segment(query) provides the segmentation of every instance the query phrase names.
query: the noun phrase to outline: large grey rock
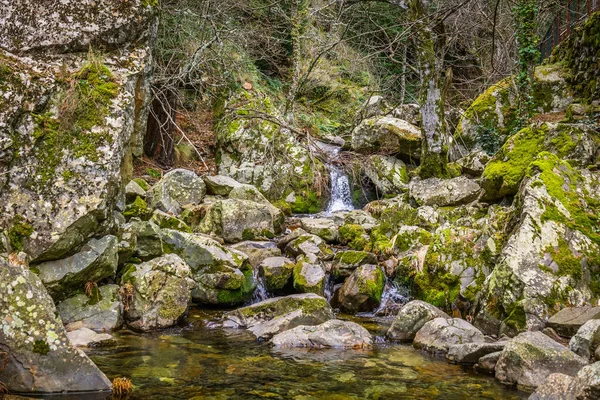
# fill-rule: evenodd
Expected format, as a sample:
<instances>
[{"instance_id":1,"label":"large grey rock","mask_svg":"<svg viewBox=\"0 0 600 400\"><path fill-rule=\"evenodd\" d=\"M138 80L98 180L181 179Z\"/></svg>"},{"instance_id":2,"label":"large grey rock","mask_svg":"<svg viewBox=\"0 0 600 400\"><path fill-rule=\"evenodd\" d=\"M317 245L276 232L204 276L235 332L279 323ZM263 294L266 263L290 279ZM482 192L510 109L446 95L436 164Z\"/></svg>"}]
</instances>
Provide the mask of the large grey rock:
<instances>
[{"instance_id":1,"label":"large grey rock","mask_svg":"<svg viewBox=\"0 0 600 400\"><path fill-rule=\"evenodd\" d=\"M292 281L292 276L295 265L295 262L285 257L269 257L262 261L259 267L259 272L263 279L266 289L270 292L274 292L279 291L287 287Z\"/></svg>"},{"instance_id":2,"label":"large grey rock","mask_svg":"<svg viewBox=\"0 0 600 400\"><path fill-rule=\"evenodd\" d=\"M435 178L431 178L412 182L409 188L411 197L414 198L419 206L437 206L441 207L448 206L452 206L469 203L474 200L479 196L481 188L476 182L463 176L446 180Z\"/></svg>"},{"instance_id":3,"label":"large grey rock","mask_svg":"<svg viewBox=\"0 0 600 400\"><path fill-rule=\"evenodd\" d=\"M401 308L388 331L387 336L393 340L404 341L409 341L413 340L417 332L428 322L439 317L450 318L448 315L434 306L419 300L412 300Z\"/></svg>"},{"instance_id":4,"label":"large grey rock","mask_svg":"<svg viewBox=\"0 0 600 400\"><path fill-rule=\"evenodd\" d=\"M596 362L596 363L583 367L571 382L567 391L568 394L573 396L574 399L581 400L591 400L600 398L600 362Z\"/></svg>"},{"instance_id":5,"label":"large grey rock","mask_svg":"<svg viewBox=\"0 0 600 400\"><path fill-rule=\"evenodd\" d=\"M190 233L193 231L185 222L178 218L170 214L158 209L157 209L152 212L152 215L150 221L160 228L167 229L172 229Z\"/></svg>"},{"instance_id":6,"label":"large grey rock","mask_svg":"<svg viewBox=\"0 0 600 400\"><path fill-rule=\"evenodd\" d=\"M525 332L508 341L496 366L496 378L506 384L516 384L524 388L535 388L543 383L547 376L553 373L561 373L574 376L582 367L586 365L587 361L560 344L556 342L541 332Z\"/></svg>"},{"instance_id":7,"label":"large grey rock","mask_svg":"<svg viewBox=\"0 0 600 400\"><path fill-rule=\"evenodd\" d=\"M174 254L169 254L135 266L135 271L128 271L129 282L133 287L133 296L131 301L125 309L125 320L132 329L143 331L165 328L175 325L180 319L186 315L191 298L191 292L195 285L191 277L190 267L178 256Z\"/></svg>"},{"instance_id":8,"label":"large grey rock","mask_svg":"<svg viewBox=\"0 0 600 400\"><path fill-rule=\"evenodd\" d=\"M146 198L147 193L146 192L136 181L132 180L126 185L125 190L126 199L128 202L132 202L136 200L137 196L143 199Z\"/></svg>"},{"instance_id":9,"label":"large grey rock","mask_svg":"<svg viewBox=\"0 0 600 400\"><path fill-rule=\"evenodd\" d=\"M273 222L274 230L276 234L281 233L282 227L285 221L285 216L283 212L272 204L255 186L246 184L241 184L233 188L229 194L229 199L246 200L266 205L269 208Z\"/></svg>"},{"instance_id":10,"label":"large grey rock","mask_svg":"<svg viewBox=\"0 0 600 400\"><path fill-rule=\"evenodd\" d=\"M97 291L93 291L92 298L84 294L79 294L60 302L57 306L57 310L63 323L68 331L83 328L87 328L99 332L109 332L120 328L122 324L122 307L119 294L119 286L110 284L100 287Z\"/></svg>"},{"instance_id":11,"label":"large grey rock","mask_svg":"<svg viewBox=\"0 0 600 400\"><path fill-rule=\"evenodd\" d=\"M365 153L376 153L374 152L400 154L407 158L420 159L421 133L419 128L403 120L392 117L376 117L364 120L352 131L351 145L353 150Z\"/></svg>"},{"instance_id":12,"label":"large grey rock","mask_svg":"<svg viewBox=\"0 0 600 400\"><path fill-rule=\"evenodd\" d=\"M406 190L409 179L408 170L406 164L402 161L392 156L376 155L371 155L364 169L366 175L373 183L379 192L385 195L402 193Z\"/></svg>"},{"instance_id":13,"label":"large grey rock","mask_svg":"<svg viewBox=\"0 0 600 400\"><path fill-rule=\"evenodd\" d=\"M163 254L163 242L161 236L161 230L153 221L144 221L136 220L124 225L122 238L128 238L126 243L134 246L133 255L143 260L150 260Z\"/></svg>"},{"instance_id":14,"label":"large grey rock","mask_svg":"<svg viewBox=\"0 0 600 400\"><path fill-rule=\"evenodd\" d=\"M77 254L62 260L51 261L43 263L37 266L40 278L54 299L59 300L65 299L75 292L83 290L85 286L86 282L97 282L115 275L118 261L118 240L115 236L109 235L99 239L91 239Z\"/></svg>"},{"instance_id":15,"label":"large grey rock","mask_svg":"<svg viewBox=\"0 0 600 400\"><path fill-rule=\"evenodd\" d=\"M166 174L150 189L149 194L151 198L150 206L172 214L178 215L183 211L183 207L187 205L200 204L206 193L206 186L203 180L192 171L181 169L175 169Z\"/></svg>"},{"instance_id":16,"label":"large grey rock","mask_svg":"<svg viewBox=\"0 0 600 400\"><path fill-rule=\"evenodd\" d=\"M204 218L198 228L200 232L211 234L223 238L226 242L233 243L239 242L243 240L251 240L262 237L273 238L276 232L271 208L269 205L248 200L229 199L225 200L218 200L211 204L208 209Z\"/></svg>"},{"instance_id":17,"label":"large grey rock","mask_svg":"<svg viewBox=\"0 0 600 400\"><path fill-rule=\"evenodd\" d=\"M303 229L311 234L318 236L324 240L328 242L333 242L337 241L337 226L333 220L328 218L303 218L299 220Z\"/></svg>"},{"instance_id":18,"label":"large grey rock","mask_svg":"<svg viewBox=\"0 0 600 400\"><path fill-rule=\"evenodd\" d=\"M600 320L600 307L593 307L585 306L583 307L566 307L561 310L548 319L548 326L555 330L560 335L564 337L572 337L588 320Z\"/></svg>"},{"instance_id":19,"label":"large grey rock","mask_svg":"<svg viewBox=\"0 0 600 400\"><path fill-rule=\"evenodd\" d=\"M552 373L546 377L542 384L540 384L532 395L527 400L576 400L572 393L569 393L569 387L574 378L575 377L559 373Z\"/></svg>"},{"instance_id":20,"label":"large grey rock","mask_svg":"<svg viewBox=\"0 0 600 400\"><path fill-rule=\"evenodd\" d=\"M324 295L326 280L326 268L317 258L314 254L310 254L307 256L299 256L293 270L293 285L296 290L303 293L315 293L322 296Z\"/></svg>"},{"instance_id":21,"label":"large grey rock","mask_svg":"<svg viewBox=\"0 0 600 400\"><path fill-rule=\"evenodd\" d=\"M206 185L208 194L213 195L228 196L232 189L240 185L236 180L228 176L220 175L214 176L204 176L203 178Z\"/></svg>"},{"instance_id":22,"label":"large grey rock","mask_svg":"<svg viewBox=\"0 0 600 400\"><path fill-rule=\"evenodd\" d=\"M247 255L249 263L254 267L258 266L266 259L272 257L278 257L282 255L281 251L273 241L244 241L232 245L231 247Z\"/></svg>"},{"instance_id":23,"label":"large grey rock","mask_svg":"<svg viewBox=\"0 0 600 400\"><path fill-rule=\"evenodd\" d=\"M249 330L259 339L269 339L276 334L301 325L317 325L334 318L333 311L325 298L312 293L306 293L268 299L258 303L229 312L225 316L224 328L244 328Z\"/></svg>"},{"instance_id":24,"label":"large grey rock","mask_svg":"<svg viewBox=\"0 0 600 400\"><path fill-rule=\"evenodd\" d=\"M452 363L461 364L476 364L483 357L491 353L499 352L504 349L507 342L503 341L487 343L472 343L458 344L450 346L448 353L446 355L446 359Z\"/></svg>"},{"instance_id":25,"label":"large grey rock","mask_svg":"<svg viewBox=\"0 0 600 400\"><path fill-rule=\"evenodd\" d=\"M359 266L367 264L373 264L377 263L377 258L375 254L362 251L346 250L348 251L340 251L335 254L332 265L332 273L335 277L344 279L350 276Z\"/></svg>"},{"instance_id":26,"label":"large grey rock","mask_svg":"<svg viewBox=\"0 0 600 400\"><path fill-rule=\"evenodd\" d=\"M111 389L110 381L106 377L89 359L86 355L72 346L60 320L57 316L53 300L47 293L40 279L26 267L7 264L0 259L0 351L8 353L8 363L4 369L0 370L0 380L6 384L11 392L19 392L34 393L107 391Z\"/></svg>"},{"instance_id":27,"label":"large grey rock","mask_svg":"<svg viewBox=\"0 0 600 400\"><path fill-rule=\"evenodd\" d=\"M495 372L496 365L502 354L502 351L492 353L488 354L480 358L475 366L475 369L484 372L492 374Z\"/></svg>"},{"instance_id":28,"label":"large grey rock","mask_svg":"<svg viewBox=\"0 0 600 400\"><path fill-rule=\"evenodd\" d=\"M569 346L570 350L584 358L589 359L594 353L600 342L600 319L594 319L588 321L580 327L574 336L570 339Z\"/></svg>"},{"instance_id":29,"label":"large grey rock","mask_svg":"<svg viewBox=\"0 0 600 400\"><path fill-rule=\"evenodd\" d=\"M438 317L424 324L422 328L416 333L413 346L433 353L447 353L449 349L452 345L468 343L479 343L484 342L484 335L476 328L466 321L458 318L444 318Z\"/></svg>"},{"instance_id":30,"label":"large grey rock","mask_svg":"<svg viewBox=\"0 0 600 400\"><path fill-rule=\"evenodd\" d=\"M319 325L311 326L302 325L283 332L274 336L271 341L274 347L278 348L293 347L334 348L363 348L370 347L373 341L369 332L361 326L353 322L345 321L334 319Z\"/></svg>"},{"instance_id":31,"label":"large grey rock","mask_svg":"<svg viewBox=\"0 0 600 400\"><path fill-rule=\"evenodd\" d=\"M334 255L332 250L327 245L324 240L317 236L316 235L308 234L303 230L297 230L289 236L294 238L285 245L284 252L288 255L295 257L302 255L308 256L310 255L314 255L323 261L331 260ZM296 235L294 233L298 231L302 231ZM283 242L280 242L279 246L283 246ZM289 237L284 238L284 243Z\"/></svg>"},{"instance_id":32,"label":"large grey rock","mask_svg":"<svg viewBox=\"0 0 600 400\"><path fill-rule=\"evenodd\" d=\"M380 304L386 280L385 275L381 267L371 264L366 264L357 268L344 283L336 294L338 302L343 309L349 312L367 312L372 311L377 308Z\"/></svg>"},{"instance_id":33,"label":"large grey rock","mask_svg":"<svg viewBox=\"0 0 600 400\"><path fill-rule=\"evenodd\" d=\"M117 343L112 335L105 333L99 333L87 328L83 327L76 330L70 331L66 333L73 346L80 347L102 347L111 345Z\"/></svg>"}]
</instances>

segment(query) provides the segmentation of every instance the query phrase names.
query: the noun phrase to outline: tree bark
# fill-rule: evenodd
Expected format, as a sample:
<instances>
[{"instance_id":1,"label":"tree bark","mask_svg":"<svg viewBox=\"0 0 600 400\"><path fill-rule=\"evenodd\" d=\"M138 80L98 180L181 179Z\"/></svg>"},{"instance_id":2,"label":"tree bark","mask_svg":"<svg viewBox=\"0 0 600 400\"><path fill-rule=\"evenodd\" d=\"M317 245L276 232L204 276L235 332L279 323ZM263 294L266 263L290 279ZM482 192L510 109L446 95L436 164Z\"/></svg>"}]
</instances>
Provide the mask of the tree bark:
<instances>
[{"instance_id":1,"label":"tree bark","mask_svg":"<svg viewBox=\"0 0 600 400\"><path fill-rule=\"evenodd\" d=\"M290 87L287 97L284 114L287 122L291 124L294 119L294 105L298 90L301 74L302 44L302 36L304 32L308 11L308 0L291 0L291 24L290 39L292 48L291 63L291 67L292 73Z\"/></svg>"}]
</instances>

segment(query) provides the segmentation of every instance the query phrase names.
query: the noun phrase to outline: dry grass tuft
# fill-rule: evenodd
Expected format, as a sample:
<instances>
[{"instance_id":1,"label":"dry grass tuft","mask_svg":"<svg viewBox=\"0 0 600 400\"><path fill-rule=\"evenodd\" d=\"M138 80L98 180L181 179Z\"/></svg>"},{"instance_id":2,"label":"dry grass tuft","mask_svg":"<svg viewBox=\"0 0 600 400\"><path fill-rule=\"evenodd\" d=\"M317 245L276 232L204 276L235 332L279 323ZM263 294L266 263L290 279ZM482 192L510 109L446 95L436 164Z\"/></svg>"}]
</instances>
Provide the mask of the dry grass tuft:
<instances>
[{"instance_id":1,"label":"dry grass tuft","mask_svg":"<svg viewBox=\"0 0 600 400\"><path fill-rule=\"evenodd\" d=\"M124 309L124 311L129 311L131 304L133 300L134 288L132 284L130 283L126 283L120 288L119 293L120 295L123 303Z\"/></svg>"},{"instance_id":2,"label":"dry grass tuft","mask_svg":"<svg viewBox=\"0 0 600 400\"><path fill-rule=\"evenodd\" d=\"M130 379L126 378L115 378L112 383L113 391L112 395L113 399L126 399L133 393L134 387Z\"/></svg>"}]
</instances>

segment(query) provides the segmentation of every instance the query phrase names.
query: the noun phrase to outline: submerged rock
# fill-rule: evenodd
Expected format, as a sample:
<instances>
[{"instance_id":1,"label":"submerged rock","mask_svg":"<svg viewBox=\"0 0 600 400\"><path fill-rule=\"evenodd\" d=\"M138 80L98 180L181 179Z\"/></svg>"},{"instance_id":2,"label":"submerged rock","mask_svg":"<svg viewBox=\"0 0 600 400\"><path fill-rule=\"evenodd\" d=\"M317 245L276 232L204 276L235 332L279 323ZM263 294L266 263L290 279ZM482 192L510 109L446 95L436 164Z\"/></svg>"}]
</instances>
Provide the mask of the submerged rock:
<instances>
[{"instance_id":1,"label":"submerged rock","mask_svg":"<svg viewBox=\"0 0 600 400\"><path fill-rule=\"evenodd\" d=\"M122 324L122 307L119 295L119 286L113 284L102 286L96 290L92 290L92 295L79 294L60 302L57 306L57 310L65 326L68 331L81 328L85 328L93 330L97 332L109 332L120 328Z\"/></svg>"},{"instance_id":2,"label":"submerged rock","mask_svg":"<svg viewBox=\"0 0 600 400\"><path fill-rule=\"evenodd\" d=\"M175 215L179 215L183 211L183 207L187 205L200 204L206 192L206 186L203 180L192 171L181 169L175 169L164 175L150 190L149 195L151 198L150 206Z\"/></svg>"},{"instance_id":3,"label":"submerged rock","mask_svg":"<svg viewBox=\"0 0 600 400\"><path fill-rule=\"evenodd\" d=\"M387 336L394 340L405 341L409 341L413 340L417 332L428 322L439 317L450 318L447 314L435 307L425 302L418 300L412 300L401 308L388 331Z\"/></svg>"},{"instance_id":4,"label":"submerged rock","mask_svg":"<svg viewBox=\"0 0 600 400\"><path fill-rule=\"evenodd\" d=\"M56 317L56 311L53 300L47 293L41 281L35 274L25 267L7 264L0 259L0 348L8 354L8 363L0 372L0 380L6 384L11 392L35 393L108 391L112 388L110 382L85 354L72 346L67 336L60 319Z\"/></svg>"},{"instance_id":5,"label":"submerged rock","mask_svg":"<svg viewBox=\"0 0 600 400\"><path fill-rule=\"evenodd\" d=\"M372 311L380 305L385 283L385 275L381 267L371 264L359 266L344 283L337 293L337 299L341 307L348 312L367 312Z\"/></svg>"},{"instance_id":6,"label":"submerged rock","mask_svg":"<svg viewBox=\"0 0 600 400\"><path fill-rule=\"evenodd\" d=\"M118 261L118 240L115 236L109 235L99 239L92 239L76 254L66 259L46 262L36 266L40 278L54 299L59 300L65 299L75 292L83 291L87 282L97 282L115 275Z\"/></svg>"},{"instance_id":7,"label":"submerged rock","mask_svg":"<svg viewBox=\"0 0 600 400\"><path fill-rule=\"evenodd\" d=\"M250 306L238 309L225 314L224 328L242 328L250 330L258 339L269 339L276 334L301 325L317 325L334 318L333 311L325 298L312 293L306 293L268 299Z\"/></svg>"},{"instance_id":8,"label":"submerged rock","mask_svg":"<svg viewBox=\"0 0 600 400\"><path fill-rule=\"evenodd\" d=\"M136 330L147 331L169 327L178 323L180 319L186 315L191 298L191 292L195 285L191 277L190 267L178 256L174 254L169 254L138 265L132 270L128 271L126 280L133 286L133 296L131 302L125 305L125 320L130 327Z\"/></svg>"},{"instance_id":9,"label":"submerged rock","mask_svg":"<svg viewBox=\"0 0 600 400\"><path fill-rule=\"evenodd\" d=\"M372 346L372 337L366 329L354 322L344 321L334 319L319 325L311 326L302 325L283 332L276 335L270 340L275 348L289 347L339 348L363 348Z\"/></svg>"},{"instance_id":10,"label":"submerged rock","mask_svg":"<svg viewBox=\"0 0 600 400\"><path fill-rule=\"evenodd\" d=\"M547 376L553 373L561 373L574 376L582 367L586 365L587 361L553 340L541 332L524 332L509 341L504 349L496 367L496 378L506 384L516 384L524 388L535 388L543 383Z\"/></svg>"},{"instance_id":11,"label":"submerged rock","mask_svg":"<svg viewBox=\"0 0 600 400\"><path fill-rule=\"evenodd\" d=\"M468 343L480 343L484 342L484 335L476 328L466 321L458 318L444 318L438 317L424 324L422 328L417 332L413 343L414 347L434 353L447 353L452 345Z\"/></svg>"},{"instance_id":12,"label":"submerged rock","mask_svg":"<svg viewBox=\"0 0 600 400\"><path fill-rule=\"evenodd\" d=\"M477 199L481 190L480 186L474 181L462 176L445 180L433 178L411 182L409 188L411 197L414 198L419 206L437 206L441 207L465 204Z\"/></svg>"}]
</instances>

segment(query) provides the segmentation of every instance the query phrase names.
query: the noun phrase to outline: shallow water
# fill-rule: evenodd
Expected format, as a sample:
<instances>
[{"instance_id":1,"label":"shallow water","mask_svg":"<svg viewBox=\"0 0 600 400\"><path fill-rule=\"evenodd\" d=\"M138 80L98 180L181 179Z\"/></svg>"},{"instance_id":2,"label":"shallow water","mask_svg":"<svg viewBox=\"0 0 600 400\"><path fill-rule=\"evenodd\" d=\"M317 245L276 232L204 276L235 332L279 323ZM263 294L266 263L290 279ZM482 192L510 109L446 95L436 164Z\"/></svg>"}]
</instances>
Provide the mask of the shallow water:
<instances>
[{"instance_id":1,"label":"shallow water","mask_svg":"<svg viewBox=\"0 0 600 400\"><path fill-rule=\"evenodd\" d=\"M502 386L491 377L476 374L470 369L448 364L444 361L430 357L408 346L380 342L369 350L292 350L276 351L266 343L257 342L248 332L237 330L223 330L215 324L221 313L216 311L191 310L188 326L150 334L136 334L125 331L116 333L117 347L90 350L89 355L110 378L121 376L130 378L136 387L132 399L258 399L262 398L306 400L311 399L490 399L494 400L525 399L527 395ZM390 319L367 318L351 318L379 336L383 333Z\"/></svg>"}]
</instances>

